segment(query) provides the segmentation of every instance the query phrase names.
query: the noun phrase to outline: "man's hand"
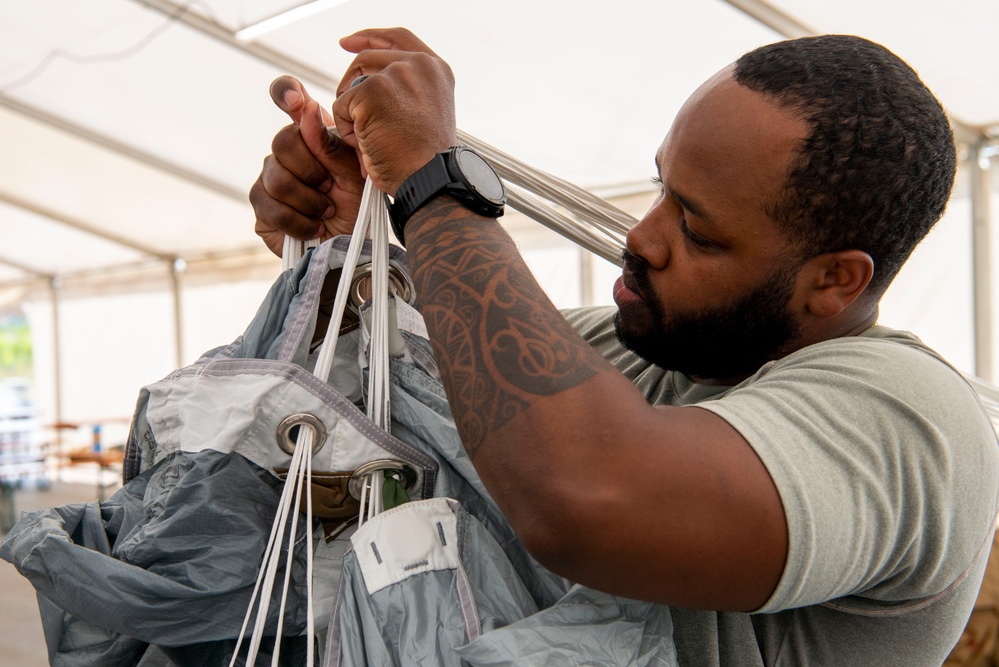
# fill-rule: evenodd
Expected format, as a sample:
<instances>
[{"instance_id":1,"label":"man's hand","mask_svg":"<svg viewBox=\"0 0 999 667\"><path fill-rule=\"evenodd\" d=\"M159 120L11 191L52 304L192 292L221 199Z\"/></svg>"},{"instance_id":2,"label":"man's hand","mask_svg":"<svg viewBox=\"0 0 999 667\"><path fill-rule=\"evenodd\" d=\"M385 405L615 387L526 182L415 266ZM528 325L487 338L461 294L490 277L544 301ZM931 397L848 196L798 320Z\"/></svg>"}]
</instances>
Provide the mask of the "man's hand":
<instances>
[{"instance_id":1,"label":"man's hand","mask_svg":"<svg viewBox=\"0 0 999 667\"><path fill-rule=\"evenodd\" d=\"M363 169L381 191L393 195L404 180L426 164L439 152L456 144L454 100L454 79L450 67L420 40L407 30L400 28L363 30L342 39L340 43L344 49L357 55L343 76L333 108L334 121L343 141L361 151ZM367 77L361 84L351 85L361 74Z\"/></svg>"},{"instance_id":2,"label":"man's hand","mask_svg":"<svg viewBox=\"0 0 999 667\"><path fill-rule=\"evenodd\" d=\"M319 238L323 240L339 234L350 234L357 217L363 185L363 181L356 152L341 139L332 127L332 119L308 94L300 82L289 76L282 76L271 84L271 96L277 106L287 113L294 123L279 130L272 143L272 154L265 158L261 174L248 194L256 216L255 231L275 254L281 255L285 234L300 239Z\"/></svg>"}]
</instances>

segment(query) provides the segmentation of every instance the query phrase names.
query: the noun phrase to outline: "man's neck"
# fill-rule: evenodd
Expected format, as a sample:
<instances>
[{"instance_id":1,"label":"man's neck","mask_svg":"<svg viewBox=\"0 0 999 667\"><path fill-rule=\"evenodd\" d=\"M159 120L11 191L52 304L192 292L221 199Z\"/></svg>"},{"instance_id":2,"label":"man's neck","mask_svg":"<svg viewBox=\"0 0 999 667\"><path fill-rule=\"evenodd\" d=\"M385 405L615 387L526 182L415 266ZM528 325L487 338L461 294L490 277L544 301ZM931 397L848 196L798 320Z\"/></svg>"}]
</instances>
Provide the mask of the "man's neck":
<instances>
[{"instance_id":1,"label":"man's neck","mask_svg":"<svg viewBox=\"0 0 999 667\"><path fill-rule=\"evenodd\" d=\"M796 351L817 343L842 337L860 336L876 326L880 310L876 307L869 313L863 317L837 328L826 329L820 334L809 338L801 337L795 343L782 350L775 358L770 361L784 357ZM759 368L751 373L723 378L709 378L693 375L687 376L695 383L712 386L734 386L745 380L759 370Z\"/></svg>"}]
</instances>

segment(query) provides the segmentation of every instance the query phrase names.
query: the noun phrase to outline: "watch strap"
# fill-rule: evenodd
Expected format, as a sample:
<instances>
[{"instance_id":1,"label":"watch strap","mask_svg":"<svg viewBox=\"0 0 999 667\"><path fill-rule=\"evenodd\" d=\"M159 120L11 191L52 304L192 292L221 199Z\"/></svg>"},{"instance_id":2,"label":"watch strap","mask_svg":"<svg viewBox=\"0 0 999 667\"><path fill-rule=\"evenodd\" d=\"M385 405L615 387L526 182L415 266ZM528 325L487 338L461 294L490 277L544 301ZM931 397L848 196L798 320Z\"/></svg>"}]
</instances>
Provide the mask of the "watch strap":
<instances>
[{"instance_id":1,"label":"watch strap","mask_svg":"<svg viewBox=\"0 0 999 667\"><path fill-rule=\"evenodd\" d=\"M452 181L445 160L444 154L436 154L433 159L408 178L397 190L394 201L389 210L393 230L400 242L405 246L404 235L404 228L410 217L421 207L438 194L445 190Z\"/></svg>"}]
</instances>

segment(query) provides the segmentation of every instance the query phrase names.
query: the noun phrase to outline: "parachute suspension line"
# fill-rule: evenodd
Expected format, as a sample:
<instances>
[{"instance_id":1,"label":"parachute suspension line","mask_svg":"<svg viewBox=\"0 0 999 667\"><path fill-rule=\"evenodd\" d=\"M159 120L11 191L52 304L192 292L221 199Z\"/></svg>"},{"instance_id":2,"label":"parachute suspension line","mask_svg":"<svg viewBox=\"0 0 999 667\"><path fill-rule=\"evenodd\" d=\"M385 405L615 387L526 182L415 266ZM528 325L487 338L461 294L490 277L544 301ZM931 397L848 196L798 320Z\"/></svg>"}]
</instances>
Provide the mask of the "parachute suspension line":
<instances>
[{"instance_id":1,"label":"parachute suspension line","mask_svg":"<svg viewBox=\"0 0 999 667\"><path fill-rule=\"evenodd\" d=\"M507 183L509 206L610 262L620 265L626 234L636 220L600 198L568 182L534 168L459 130L459 140L485 157ZM287 533L288 542L272 667L279 664L280 640L293 560L293 548L302 496L306 498L307 535L308 646L307 665L312 667L314 658L312 497L311 486L313 445L317 434L310 424L301 425L288 475L230 666L234 666L251 617L255 615L246 662L254 665L266 623L284 537ZM353 276L370 228L372 266L367 417L383 430L390 433L389 330L391 316L388 277L389 219L384 199L369 178L365 183L358 219L343 263L342 276ZM318 377L329 378L352 280L339 281L329 324L313 371ZM383 511L384 471L378 470L366 475L360 489L359 526ZM282 256L283 270L293 269L309 249L319 245L318 239L302 242L286 236ZM568 216L550 204L566 209ZM291 513L291 526L286 524Z\"/></svg>"},{"instance_id":2,"label":"parachute suspension line","mask_svg":"<svg viewBox=\"0 0 999 667\"><path fill-rule=\"evenodd\" d=\"M248 650L247 664L255 664L256 657L267 621L272 593L285 535L288 536L288 558L286 566L284 595L282 599L282 613L288 585L294 541L302 493L309 481L303 470L311 470L311 454L315 432L311 426L304 424L299 427L299 435L288 471L288 478L279 501L275 519L263 557L260 570L230 664L234 667L251 616L256 604L256 612ZM280 642L280 619L279 629L276 635L273 665L277 665ZM292 517L291 525L286 533L287 519L290 513ZM289 512L293 504L294 512ZM309 519L311 533L311 515ZM311 590L309 596L311 608Z\"/></svg>"},{"instance_id":3,"label":"parachute suspension line","mask_svg":"<svg viewBox=\"0 0 999 667\"><path fill-rule=\"evenodd\" d=\"M458 138L461 143L480 153L507 183L508 202L511 207L612 263L620 265L620 256L626 234L636 221L633 217L597 196L569 182L526 164L473 136L459 129ZM567 216L548 205L544 200L562 207L575 217Z\"/></svg>"},{"instance_id":4,"label":"parachute suspension line","mask_svg":"<svg viewBox=\"0 0 999 667\"><path fill-rule=\"evenodd\" d=\"M458 138L461 143L477 151L490 162L500 176L506 181L510 206L530 218L546 226L569 240L615 264L620 264L620 255L627 232L636 222L633 217L599 197L569 182L530 166L466 132L458 130ZM282 259L283 269L293 268L308 249L318 245L318 239L301 242L286 236ZM572 215L567 215L553 208L551 204L562 207Z\"/></svg>"},{"instance_id":5,"label":"parachute suspension line","mask_svg":"<svg viewBox=\"0 0 999 667\"><path fill-rule=\"evenodd\" d=\"M282 256L282 272L295 267L309 249L317 247L320 243L319 239L311 239L304 242L285 235Z\"/></svg>"},{"instance_id":6,"label":"parachute suspension line","mask_svg":"<svg viewBox=\"0 0 999 667\"><path fill-rule=\"evenodd\" d=\"M307 635L308 639L307 666L312 667L314 659L313 537L312 532L312 500L311 495L312 457L316 433L311 425L301 424L287 477L259 573L230 667L234 665L255 605L256 610L246 663L254 665L267 621L270 602L289 514L291 518L288 536L284 578L271 667L279 665L280 641L294 552L294 543L302 497L306 498L307 542ZM375 266L384 266L383 291L387 292L387 215L382 198L369 179L365 185L358 219L344 262L342 275L351 276L356 270L372 218L380 222L384 229L380 233L384 240L383 258L374 258ZM313 372L319 377L329 377L333 364L336 347L349 294L350 280L341 280L337 289L330 321ZM300 259L303 253L317 244L286 241L287 265L296 256ZM386 353L386 360L378 366L387 378L387 334L380 337L379 348ZM378 409L379 425L387 423L388 410L386 405ZM380 317L380 324L386 324L387 295L381 299L384 312ZM381 394L387 401L387 382L379 381ZM369 492L368 497L381 499L380 488L377 494ZM369 413L372 408L369 396Z\"/></svg>"}]
</instances>

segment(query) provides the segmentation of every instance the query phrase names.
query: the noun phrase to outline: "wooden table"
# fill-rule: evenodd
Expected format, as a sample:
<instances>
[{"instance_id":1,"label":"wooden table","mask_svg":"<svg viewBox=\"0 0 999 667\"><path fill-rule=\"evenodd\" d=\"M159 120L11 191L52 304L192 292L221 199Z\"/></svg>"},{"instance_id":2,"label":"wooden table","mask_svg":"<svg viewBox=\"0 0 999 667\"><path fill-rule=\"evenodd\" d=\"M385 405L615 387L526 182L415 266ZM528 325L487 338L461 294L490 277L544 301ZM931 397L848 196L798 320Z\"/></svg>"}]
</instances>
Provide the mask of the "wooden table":
<instances>
[{"instance_id":1,"label":"wooden table","mask_svg":"<svg viewBox=\"0 0 999 667\"><path fill-rule=\"evenodd\" d=\"M115 447L110 449L97 451L89 448L78 449L70 452L68 456L71 465L75 465L87 463L96 463L99 467L97 483L97 498L100 502L105 500L105 491L118 483L105 483L103 473L109 470L121 473L121 466L124 456L124 449Z\"/></svg>"}]
</instances>

